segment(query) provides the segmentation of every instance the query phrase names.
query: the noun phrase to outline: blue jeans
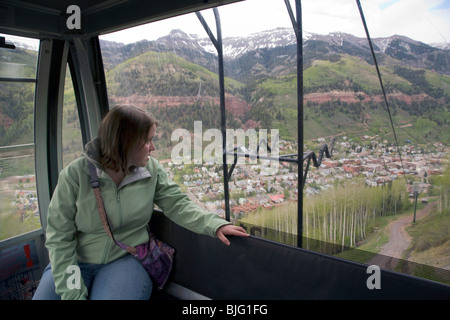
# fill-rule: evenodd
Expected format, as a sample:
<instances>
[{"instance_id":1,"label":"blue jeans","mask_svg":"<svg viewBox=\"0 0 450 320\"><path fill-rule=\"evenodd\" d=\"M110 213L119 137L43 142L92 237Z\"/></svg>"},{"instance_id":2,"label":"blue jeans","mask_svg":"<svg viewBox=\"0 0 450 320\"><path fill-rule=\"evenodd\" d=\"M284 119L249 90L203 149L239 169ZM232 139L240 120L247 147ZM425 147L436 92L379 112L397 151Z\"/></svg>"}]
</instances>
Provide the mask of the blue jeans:
<instances>
[{"instance_id":1,"label":"blue jeans","mask_svg":"<svg viewBox=\"0 0 450 320\"><path fill-rule=\"evenodd\" d=\"M105 265L95 264L79 263L81 274L85 284L88 289L88 299L93 300L147 300L150 298L153 286L149 275L140 262L130 255L124 257ZM60 296L56 294L54 280L51 271L50 263L44 271L38 287L33 297L33 300L60 300Z\"/></svg>"}]
</instances>

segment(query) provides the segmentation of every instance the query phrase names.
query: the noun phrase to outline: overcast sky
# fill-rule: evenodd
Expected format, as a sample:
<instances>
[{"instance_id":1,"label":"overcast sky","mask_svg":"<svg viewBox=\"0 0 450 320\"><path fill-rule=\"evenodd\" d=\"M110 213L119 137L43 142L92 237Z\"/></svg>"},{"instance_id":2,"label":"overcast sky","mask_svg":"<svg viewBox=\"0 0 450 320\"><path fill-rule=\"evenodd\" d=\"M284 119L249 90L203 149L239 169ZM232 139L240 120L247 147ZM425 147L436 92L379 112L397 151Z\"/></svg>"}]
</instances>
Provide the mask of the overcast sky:
<instances>
[{"instance_id":1,"label":"overcast sky","mask_svg":"<svg viewBox=\"0 0 450 320\"><path fill-rule=\"evenodd\" d=\"M386 37L396 34L404 35L412 39L427 43L450 42L450 0L360 0L371 37ZM245 35L264 30L268 30L280 27L292 27L287 11L284 0L248 0L237 3L219 7L223 37ZM303 31L322 34L338 31L352 34L361 37L365 37L364 31L358 9L355 0L302 0ZM109 35L103 37L103 39L126 43L133 42L144 39L154 40L169 33L173 29L178 28L190 34L196 34L206 38L206 34L195 14L190 14ZM211 9L201 12L211 27L216 26ZM290 0L294 11L295 5L294 0Z\"/></svg>"}]
</instances>

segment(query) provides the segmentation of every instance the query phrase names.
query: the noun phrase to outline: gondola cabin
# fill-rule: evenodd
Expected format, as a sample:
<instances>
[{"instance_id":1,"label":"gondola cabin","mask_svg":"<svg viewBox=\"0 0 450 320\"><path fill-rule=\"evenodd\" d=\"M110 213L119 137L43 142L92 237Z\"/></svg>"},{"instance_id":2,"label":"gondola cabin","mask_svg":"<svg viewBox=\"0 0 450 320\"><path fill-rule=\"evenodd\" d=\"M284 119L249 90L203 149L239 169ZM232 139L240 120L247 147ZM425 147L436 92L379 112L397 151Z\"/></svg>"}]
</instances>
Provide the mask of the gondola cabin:
<instances>
[{"instance_id":1,"label":"gondola cabin","mask_svg":"<svg viewBox=\"0 0 450 320\"><path fill-rule=\"evenodd\" d=\"M335 38L334 42L305 40L302 29L302 1L271 1L277 12L282 11L288 23L270 33L260 33L260 41L274 38L273 47L252 47L238 59L225 25L228 11L242 12L248 3L257 1L209 0L158 1L130 0L17 1L5 0L0 6L0 300L31 300L49 259L45 244L48 206L62 169L70 162L83 154L84 145L96 136L101 119L113 106L131 103L154 114L162 124L155 155L164 165L170 175L194 201L237 225L242 225L252 235L248 238L231 238L231 246L225 246L215 239L193 233L173 223L160 211L155 212L149 225L156 235L176 248L174 267L169 282L162 292L155 292L153 299L283 300L310 299L450 299L449 265L426 266L432 276L418 275L407 270L424 264L406 261L405 256L393 257L396 267L390 267L375 257L391 258L359 247L367 238L360 238L385 226L363 218L392 214L407 207L412 212L414 199L408 197L414 184L404 180L405 171L418 172L407 176L434 191L416 209L419 214L432 202L439 208L448 204L448 185L423 175L408 155L413 155L415 138L403 148L396 148L376 73L379 63L369 50L370 38L361 38L353 48L364 52L364 59L343 51L349 40ZM439 87L438 78L450 79L448 70L415 69L404 64L384 73L389 75L387 95L413 86L406 79L408 71L423 80L428 91L410 95L433 112L435 104L446 101L437 112L448 119L449 86ZM374 206L360 209L373 200L359 200L355 186L344 182L367 171L365 190L399 196L382 201L383 213ZM382 112L385 119L378 118L376 130L366 131L364 142L323 128L338 128L353 122L356 128L368 127ZM307 93L322 92L350 92L351 96L328 100L340 105L331 111ZM442 163L448 143L448 122L443 124L442 137L433 141L433 151L442 155L434 160ZM120 33L128 30L128 35L143 33L150 39L123 43ZM435 51L423 46L435 60L449 58L448 50ZM343 178L322 188L318 186L327 173ZM403 167L386 163L403 151ZM245 12L249 29L261 13ZM410 119L394 127L405 130L416 124ZM347 190L348 204L338 201L339 190ZM395 107L397 119L406 112L399 101ZM430 119L419 118L423 127L437 120L430 115ZM353 68L350 75L333 79L346 68ZM189 34L192 24L198 26L200 37ZM170 22L172 31L154 38ZM323 129L324 143L311 133ZM327 202L313 204L309 199L320 199L319 190ZM366 111L354 115L352 108L363 106ZM368 88L362 74L374 80ZM445 166L432 168L445 176ZM249 48L257 38L244 39ZM393 61L393 57L385 55L382 62ZM312 49L322 54L311 59ZM368 97L371 91L376 92L377 99ZM367 151L363 164L358 157ZM321 80L321 89L313 83ZM395 175L397 180L383 181ZM430 136L438 133L430 129Z\"/></svg>"}]
</instances>

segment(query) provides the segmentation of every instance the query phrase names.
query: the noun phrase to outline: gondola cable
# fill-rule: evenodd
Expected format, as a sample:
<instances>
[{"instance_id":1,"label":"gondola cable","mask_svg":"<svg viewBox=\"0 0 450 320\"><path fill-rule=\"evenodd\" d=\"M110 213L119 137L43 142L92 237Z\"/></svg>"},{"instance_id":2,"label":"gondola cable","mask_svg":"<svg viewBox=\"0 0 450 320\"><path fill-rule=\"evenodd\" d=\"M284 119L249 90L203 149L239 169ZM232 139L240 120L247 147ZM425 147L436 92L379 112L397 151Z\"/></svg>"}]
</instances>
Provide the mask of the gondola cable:
<instances>
[{"instance_id":1,"label":"gondola cable","mask_svg":"<svg viewBox=\"0 0 450 320\"><path fill-rule=\"evenodd\" d=\"M361 18L367 38L376 69L378 77L384 98L392 129L400 160L401 165L403 172L406 173L403 162L400 149L391 114L389 105L384 87L379 69L375 54L372 43L367 26L364 16L363 10L359 0L356 0L357 5L360 13ZM404 174L405 182L406 180L406 175Z\"/></svg>"}]
</instances>

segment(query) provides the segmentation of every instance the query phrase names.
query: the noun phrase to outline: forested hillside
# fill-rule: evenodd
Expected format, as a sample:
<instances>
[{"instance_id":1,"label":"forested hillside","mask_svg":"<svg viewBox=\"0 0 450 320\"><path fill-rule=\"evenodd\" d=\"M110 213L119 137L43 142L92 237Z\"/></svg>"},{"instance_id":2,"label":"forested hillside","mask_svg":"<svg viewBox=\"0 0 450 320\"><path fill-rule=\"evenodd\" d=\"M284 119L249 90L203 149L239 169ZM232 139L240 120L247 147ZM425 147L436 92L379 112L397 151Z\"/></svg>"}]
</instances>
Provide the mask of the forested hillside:
<instances>
[{"instance_id":1,"label":"forested hillside","mask_svg":"<svg viewBox=\"0 0 450 320\"><path fill-rule=\"evenodd\" d=\"M33 141L33 120L34 84L30 83L16 83L0 82L0 146L8 145L12 144L29 143ZM13 54L11 50L2 50L0 53L0 76L8 77L36 78L34 63L38 52L19 48Z\"/></svg>"},{"instance_id":2,"label":"forested hillside","mask_svg":"<svg viewBox=\"0 0 450 320\"><path fill-rule=\"evenodd\" d=\"M213 55L202 48L203 41L178 30L156 41L144 41L126 46L102 41L111 103L132 103L144 106L165 120L170 112L170 129L176 126L189 129L195 120L203 120L218 128L218 89L217 62ZM312 139L335 135L346 135L352 137L377 134L392 142L393 136L379 81L366 40L345 34L335 34L327 36L310 35L304 42L304 65L305 139ZM450 74L448 50L437 49L401 36L395 36L390 38L374 39L375 46L394 124L398 129L401 139L421 143L432 141L445 141L450 138L449 121ZM228 124L232 128L278 128L283 139L296 140L297 132L296 51L292 39L288 39L285 45L267 46L262 36L255 35L251 42L257 47L254 51L240 49L241 55L225 56L225 64ZM201 117L194 111L199 106L215 109L210 115L217 119ZM230 52L234 42L225 38L224 43ZM258 40L262 42L258 48L254 43ZM235 39L237 46L243 44ZM177 112L167 110L175 107ZM285 32L277 29L273 32Z\"/></svg>"}]
</instances>

